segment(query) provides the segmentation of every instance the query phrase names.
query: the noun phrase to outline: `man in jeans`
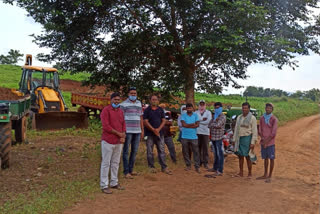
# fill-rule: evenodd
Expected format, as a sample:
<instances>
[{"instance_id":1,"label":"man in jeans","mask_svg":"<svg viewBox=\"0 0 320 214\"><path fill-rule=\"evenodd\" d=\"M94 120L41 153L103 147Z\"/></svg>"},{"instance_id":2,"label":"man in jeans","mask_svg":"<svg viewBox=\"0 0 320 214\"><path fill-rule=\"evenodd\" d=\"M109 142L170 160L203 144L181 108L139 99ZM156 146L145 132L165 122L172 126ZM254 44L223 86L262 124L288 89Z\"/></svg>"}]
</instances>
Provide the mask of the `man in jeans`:
<instances>
[{"instance_id":1,"label":"man in jeans","mask_svg":"<svg viewBox=\"0 0 320 214\"><path fill-rule=\"evenodd\" d=\"M215 110L213 119L210 121L209 126L211 135L211 139L213 144L214 150L214 162L213 169L209 169L208 171L215 172L214 176L213 174L207 177L212 177L222 175L223 171L224 161L224 155L222 147L222 140L224 133L225 129L226 117L223 113L222 110L222 105L220 102L216 102L214 105Z\"/></svg>"},{"instance_id":2,"label":"man in jeans","mask_svg":"<svg viewBox=\"0 0 320 214\"><path fill-rule=\"evenodd\" d=\"M206 110L206 104L204 100L200 100L198 109L196 112L200 121L198 129L197 127L198 142L200 157L200 166L202 166L203 165L205 169L208 169L208 161L209 157L208 153L209 135L209 130L208 125L212 117L212 115L210 111Z\"/></svg>"},{"instance_id":3,"label":"man in jeans","mask_svg":"<svg viewBox=\"0 0 320 214\"><path fill-rule=\"evenodd\" d=\"M199 125L199 119L197 114L193 112L193 105L189 102L186 106L187 113L185 113L181 116L182 130L182 149L183 155L186 165L185 171L186 170L187 171L191 170L191 163L189 151L190 145L192 148L194 163L196 172L200 173L200 165L199 152L198 141L197 130L196 130Z\"/></svg>"},{"instance_id":4,"label":"man in jeans","mask_svg":"<svg viewBox=\"0 0 320 214\"><path fill-rule=\"evenodd\" d=\"M159 162L161 166L162 172L170 175L173 173L167 169L166 160L165 148L164 137L162 129L166 122L164 113L163 109L158 106L159 102L158 98L155 94L150 97L150 103L151 105L146 108L143 115L145 130L145 134L147 137L146 146L147 144L147 154L148 166L151 170L151 172L156 173L154 165L153 146L156 145L158 156Z\"/></svg>"},{"instance_id":5,"label":"man in jeans","mask_svg":"<svg viewBox=\"0 0 320 214\"><path fill-rule=\"evenodd\" d=\"M100 176L100 186L103 193L107 194L111 194L112 192L110 188L121 190L125 189L118 184L118 172L122 148L125 141L126 133L125 135L126 129L123 111L120 108L120 94L116 92L111 95L111 104L105 107L101 113L102 131L102 140L101 144L102 158ZM110 187L109 189L109 168L111 172Z\"/></svg>"},{"instance_id":6,"label":"man in jeans","mask_svg":"<svg viewBox=\"0 0 320 214\"><path fill-rule=\"evenodd\" d=\"M142 111L142 107L141 103L137 98L137 92L135 87L131 87L129 90L128 97L125 101L120 104L121 109L124 113L125 120L126 126L126 140L124 144L123 151L123 170L125 178L129 178L132 179L137 173L133 171L136 155L138 151L140 139L144 137L143 122ZM131 146L131 151L129 159L128 158L130 144Z\"/></svg>"}]
</instances>

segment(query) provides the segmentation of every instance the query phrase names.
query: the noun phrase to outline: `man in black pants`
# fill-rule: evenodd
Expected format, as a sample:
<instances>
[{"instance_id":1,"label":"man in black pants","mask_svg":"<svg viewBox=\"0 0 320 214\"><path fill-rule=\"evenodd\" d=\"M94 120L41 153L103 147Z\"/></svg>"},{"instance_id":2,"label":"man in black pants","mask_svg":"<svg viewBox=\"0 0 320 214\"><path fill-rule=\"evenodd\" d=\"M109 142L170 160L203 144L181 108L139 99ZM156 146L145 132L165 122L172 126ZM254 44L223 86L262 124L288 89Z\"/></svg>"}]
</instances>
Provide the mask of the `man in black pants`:
<instances>
[{"instance_id":1,"label":"man in black pants","mask_svg":"<svg viewBox=\"0 0 320 214\"><path fill-rule=\"evenodd\" d=\"M209 157L208 153L209 135L210 135L208 126L210 121L212 117L212 113L208 110L206 108L206 104L204 100L200 100L198 109L196 112L199 118L200 124L199 122L199 127L197 128L198 142L200 157L200 166L202 166L202 164L205 169L208 169L208 161Z\"/></svg>"},{"instance_id":2,"label":"man in black pants","mask_svg":"<svg viewBox=\"0 0 320 214\"><path fill-rule=\"evenodd\" d=\"M170 175L173 173L167 169L166 160L165 150L164 145L164 137L162 129L166 122L164 113L163 109L158 106L159 102L158 98L155 94L150 97L150 106L146 108L143 115L145 131L145 136L147 136L147 142L146 140L147 150L147 155L148 165L152 172L156 173L154 165L153 147L155 144L157 149L159 162L160 163L162 172Z\"/></svg>"},{"instance_id":3,"label":"man in black pants","mask_svg":"<svg viewBox=\"0 0 320 214\"><path fill-rule=\"evenodd\" d=\"M173 139L173 135L171 131L170 132L170 128L172 125L172 120L170 112L165 112L165 116L166 122L162 130L163 130L164 134L164 141L168 148L170 154L171 160L175 163L177 162L176 155L175 147L174 144Z\"/></svg>"}]
</instances>

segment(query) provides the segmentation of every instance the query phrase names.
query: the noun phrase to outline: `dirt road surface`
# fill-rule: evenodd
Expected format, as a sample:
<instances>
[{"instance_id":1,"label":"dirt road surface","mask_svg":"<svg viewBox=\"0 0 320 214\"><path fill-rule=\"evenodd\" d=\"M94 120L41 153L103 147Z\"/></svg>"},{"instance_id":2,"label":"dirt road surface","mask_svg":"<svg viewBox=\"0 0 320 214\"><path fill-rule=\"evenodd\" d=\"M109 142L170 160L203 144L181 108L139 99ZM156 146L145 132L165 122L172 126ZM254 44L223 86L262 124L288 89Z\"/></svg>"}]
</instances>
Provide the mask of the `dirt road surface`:
<instances>
[{"instance_id":1,"label":"dirt road surface","mask_svg":"<svg viewBox=\"0 0 320 214\"><path fill-rule=\"evenodd\" d=\"M233 155L226 160L224 176L213 179L205 178L204 169L200 175L193 171L187 172L180 167L174 170L174 175L170 176L161 173L140 175L133 180L124 181L125 191L118 191L111 195L98 194L94 200L82 201L63 213L68 214L83 214L87 213L94 214L114 214L129 213L133 214L144 213L183 213L187 214L200 213L268 213L272 214L279 213L319 213L319 164L320 114L291 122L279 128L276 143L276 163L272 183L254 179L263 174L263 163L259 154L260 148L256 148L259 160L253 168L253 179L232 177L237 171L237 158Z\"/></svg>"}]
</instances>

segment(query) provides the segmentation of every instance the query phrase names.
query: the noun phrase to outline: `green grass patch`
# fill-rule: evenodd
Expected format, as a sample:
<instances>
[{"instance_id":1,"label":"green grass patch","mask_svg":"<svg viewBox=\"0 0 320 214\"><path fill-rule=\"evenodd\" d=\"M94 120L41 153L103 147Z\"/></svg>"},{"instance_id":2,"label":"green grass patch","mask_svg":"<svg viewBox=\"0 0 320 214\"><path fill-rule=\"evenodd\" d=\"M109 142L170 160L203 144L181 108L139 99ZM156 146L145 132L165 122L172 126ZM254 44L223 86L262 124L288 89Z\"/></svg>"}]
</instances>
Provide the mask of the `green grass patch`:
<instances>
[{"instance_id":1,"label":"green grass patch","mask_svg":"<svg viewBox=\"0 0 320 214\"><path fill-rule=\"evenodd\" d=\"M53 178L48 181L48 188L41 192L37 191L33 191L27 195L20 194L12 201L7 201L4 205L0 207L0 213L15 214L23 214L46 213L58 213L64 210L65 208L82 199L87 198L100 189L95 178L88 179L81 181L73 180L73 181L62 179Z\"/></svg>"},{"instance_id":2,"label":"green grass patch","mask_svg":"<svg viewBox=\"0 0 320 214\"><path fill-rule=\"evenodd\" d=\"M319 107L318 103L313 101L309 99L303 99L303 100L285 97L274 97L268 98L252 97L248 97L248 102L250 103L251 107L260 110L264 113L265 104L269 102L274 103L274 115L279 119L280 125L284 124L289 121L295 120L302 117L313 115L319 113ZM245 98L239 95L218 95L210 94L196 93L195 98L197 102L203 99L207 102L221 102L226 104L230 104L233 106L241 106L242 103L245 102ZM213 109L213 107L211 106L208 108Z\"/></svg>"},{"instance_id":3,"label":"green grass patch","mask_svg":"<svg viewBox=\"0 0 320 214\"><path fill-rule=\"evenodd\" d=\"M0 65L0 87L11 88L19 88L19 83L21 78L21 74L22 72L21 66L11 65ZM60 72L59 77L60 75L60 79L66 79L78 81L82 81L87 79L90 75L91 74L86 73L82 73L72 74L69 72Z\"/></svg>"}]
</instances>

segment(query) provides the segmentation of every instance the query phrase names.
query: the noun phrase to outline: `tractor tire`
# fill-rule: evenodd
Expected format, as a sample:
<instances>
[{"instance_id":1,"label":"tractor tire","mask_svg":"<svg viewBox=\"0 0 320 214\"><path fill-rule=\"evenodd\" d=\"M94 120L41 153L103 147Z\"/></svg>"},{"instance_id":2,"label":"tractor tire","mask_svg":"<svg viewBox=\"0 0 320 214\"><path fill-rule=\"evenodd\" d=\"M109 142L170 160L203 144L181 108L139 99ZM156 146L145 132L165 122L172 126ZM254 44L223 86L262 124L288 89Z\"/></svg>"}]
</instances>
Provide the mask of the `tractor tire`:
<instances>
[{"instance_id":1,"label":"tractor tire","mask_svg":"<svg viewBox=\"0 0 320 214\"><path fill-rule=\"evenodd\" d=\"M16 122L15 129L15 138L17 143L22 143L26 141L27 127L27 117L25 116L23 117L19 120Z\"/></svg>"},{"instance_id":2,"label":"tractor tire","mask_svg":"<svg viewBox=\"0 0 320 214\"><path fill-rule=\"evenodd\" d=\"M10 164L10 159L11 141L11 124L10 122L8 123L0 123L0 150L1 168L4 169L9 168Z\"/></svg>"}]
</instances>

